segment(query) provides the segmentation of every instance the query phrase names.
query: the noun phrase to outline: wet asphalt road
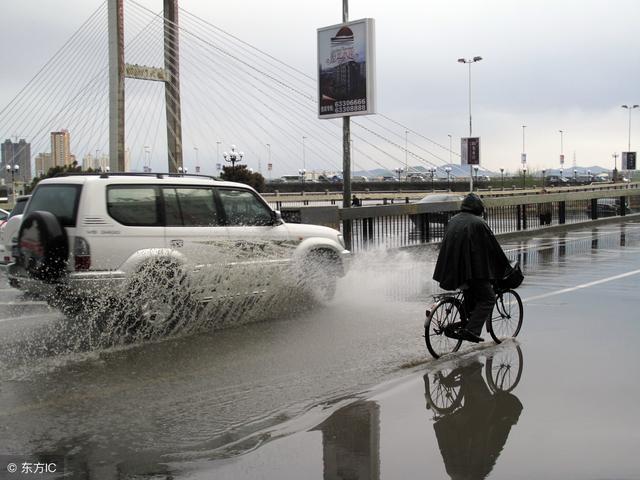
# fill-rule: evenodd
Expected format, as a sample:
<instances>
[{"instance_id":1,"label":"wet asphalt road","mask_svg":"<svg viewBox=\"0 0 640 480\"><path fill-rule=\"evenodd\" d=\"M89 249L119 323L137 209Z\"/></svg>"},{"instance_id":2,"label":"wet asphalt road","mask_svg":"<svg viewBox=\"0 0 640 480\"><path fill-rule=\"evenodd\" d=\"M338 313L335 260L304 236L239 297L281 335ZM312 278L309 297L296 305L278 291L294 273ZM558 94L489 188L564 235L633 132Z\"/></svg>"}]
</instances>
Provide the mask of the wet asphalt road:
<instances>
[{"instance_id":1,"label":"wet asphalt road","mask_svg":"<svg viewBox=\"0 0 640 480\"><path fill-rule=\"evenodd\" d=\"M147 344L100 350L87 348L81 327L38 300L26 298L0 282L0 452L33 458L39 455L64 455L71 478L213 478L217 479L352 478L640 478L638 393L640 253L640 223L625 223L544 236L503 245L510 255L521 260L527 278L519 291L525 300L525 324L517 342L466 347L452 359L430 360L422 339L423 312L435 287L430 280L435 255L371 254L360 257L340 286L339 296L329 305L309 307L283 294L288 313L276 319Z\"/></svg>"}]
</instances>

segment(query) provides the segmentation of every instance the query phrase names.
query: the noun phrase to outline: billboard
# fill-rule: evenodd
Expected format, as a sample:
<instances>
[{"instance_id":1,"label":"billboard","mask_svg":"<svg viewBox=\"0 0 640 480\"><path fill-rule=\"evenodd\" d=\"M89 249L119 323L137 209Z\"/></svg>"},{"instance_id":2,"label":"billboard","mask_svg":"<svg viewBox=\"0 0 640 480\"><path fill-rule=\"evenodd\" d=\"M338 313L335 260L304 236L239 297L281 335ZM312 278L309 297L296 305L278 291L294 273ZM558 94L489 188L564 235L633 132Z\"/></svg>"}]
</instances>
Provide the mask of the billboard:
<instances>
[{"instance_id":1,"label":"billboard","mask_svg":"<svg viewBox=\"0 0 640 480\"><path fill-rule=\"evenodd\" d=\"M635 170L636 168L636 152L622 152L622 170Z\"/></svg>"},{"instance_id":2,"label":"billboard","mask_svg":"<svg viewBox=\"0 0 640 480\"><path fill-rule=\"evenodd\" d=\"M318 117L322 119L375 113L374 19L362 19L318 29Z\"/></svg>"},{"instance_id":3,"label":"billboard","mask_svg":"<svg viewBox=\"0 0 640 480\"><path fill-rule=\"evenodd\" d=\"M461 140L461 165L480 165L480 137L462 137Z\"/></svg>"}]
</instances>

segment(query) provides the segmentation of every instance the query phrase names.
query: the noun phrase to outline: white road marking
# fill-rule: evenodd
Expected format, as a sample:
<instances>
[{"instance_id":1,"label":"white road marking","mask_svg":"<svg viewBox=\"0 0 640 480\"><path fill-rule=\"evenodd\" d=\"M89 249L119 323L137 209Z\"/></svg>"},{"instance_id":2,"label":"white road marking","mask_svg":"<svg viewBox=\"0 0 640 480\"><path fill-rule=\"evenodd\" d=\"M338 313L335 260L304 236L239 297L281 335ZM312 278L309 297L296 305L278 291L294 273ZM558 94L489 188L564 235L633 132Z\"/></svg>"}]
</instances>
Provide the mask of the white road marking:
<instances>
[{"instance_id":1,"label":"white road marking","mask_svg":"<svg viewBox=\"0 0 640 480\"><path fill-rule=\"evenodd\" d=\"M568 288L563 289L556 291L523 299L523 302L528 302L558 295L590 287L604 283L616 280L630 276L640 274L640 269L617 275L587 283Z\"/></svg>"}]
</instances>

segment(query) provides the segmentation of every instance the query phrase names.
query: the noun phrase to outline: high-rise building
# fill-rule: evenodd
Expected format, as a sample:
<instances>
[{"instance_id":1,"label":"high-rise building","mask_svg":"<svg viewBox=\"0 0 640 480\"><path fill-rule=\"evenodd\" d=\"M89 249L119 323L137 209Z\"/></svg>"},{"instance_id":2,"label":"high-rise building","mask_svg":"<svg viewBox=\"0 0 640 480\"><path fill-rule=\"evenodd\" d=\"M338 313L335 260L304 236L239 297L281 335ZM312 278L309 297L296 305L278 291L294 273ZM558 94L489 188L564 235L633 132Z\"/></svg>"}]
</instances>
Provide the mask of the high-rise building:
<instances>
[{"instance_id":1,"label":"high-rise building","mask_svg":"<svg viewBox=\"0 0 640 480\"><path fill-rule=\"evenodd\" d=\"M70 148L70 135L67 129L62 129L64 130L51 132L51 154L53 166L69 166L72 162Z\"/></svg>"},{"instance_id":2,"label":"high-rise building","mask_svg":"<svg viewBox=\"0 0 640 480\"><path fill-rule=\"evenodd\" d=\"M35 166L36 172L35 170L36 177L47 173L49 169L53 167L52 157L50 153L39 153L35 159Z\"/></svg>"},{"instance_id":3,"label":"high-rise building","mask_svg":"<svg viewBox=\"0 0 640 480\"><path fill-rule=\"evenodd\" d=\"M9 139L2 143L1 150L1 166L0 164L2 178L6 180L11 178L11 174L7 175L6 166L9 165L13 168L16 164L19 168L19 172L14 176L15 180L25 181L30 181L32 177L31 160L31 145L24 139L20 139L16 144Z\"/></svg>"}]
</instances>

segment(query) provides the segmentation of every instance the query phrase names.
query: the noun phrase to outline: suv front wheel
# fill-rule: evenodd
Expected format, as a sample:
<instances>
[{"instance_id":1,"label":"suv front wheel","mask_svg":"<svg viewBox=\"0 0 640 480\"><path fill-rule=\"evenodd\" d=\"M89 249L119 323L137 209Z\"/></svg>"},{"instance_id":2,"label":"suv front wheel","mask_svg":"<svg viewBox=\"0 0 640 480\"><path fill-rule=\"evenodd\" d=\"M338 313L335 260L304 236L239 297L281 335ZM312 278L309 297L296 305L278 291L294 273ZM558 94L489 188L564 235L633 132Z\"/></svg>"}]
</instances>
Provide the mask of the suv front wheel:
<instances>
[{"instance_id":1,"label":"suv front wheel","mask_svg":"<svg viewBox=\"0 0 640 480\"><path fill-rule=\"evenodd\" d=\"M340 261L336 253L330 250L323 249L311 251L302 261L302 277L301 282L304 289L312 295L315 300L322 302L327 302L333 299L335 295L340 268Z\"/></svg>"}]
</instances>

